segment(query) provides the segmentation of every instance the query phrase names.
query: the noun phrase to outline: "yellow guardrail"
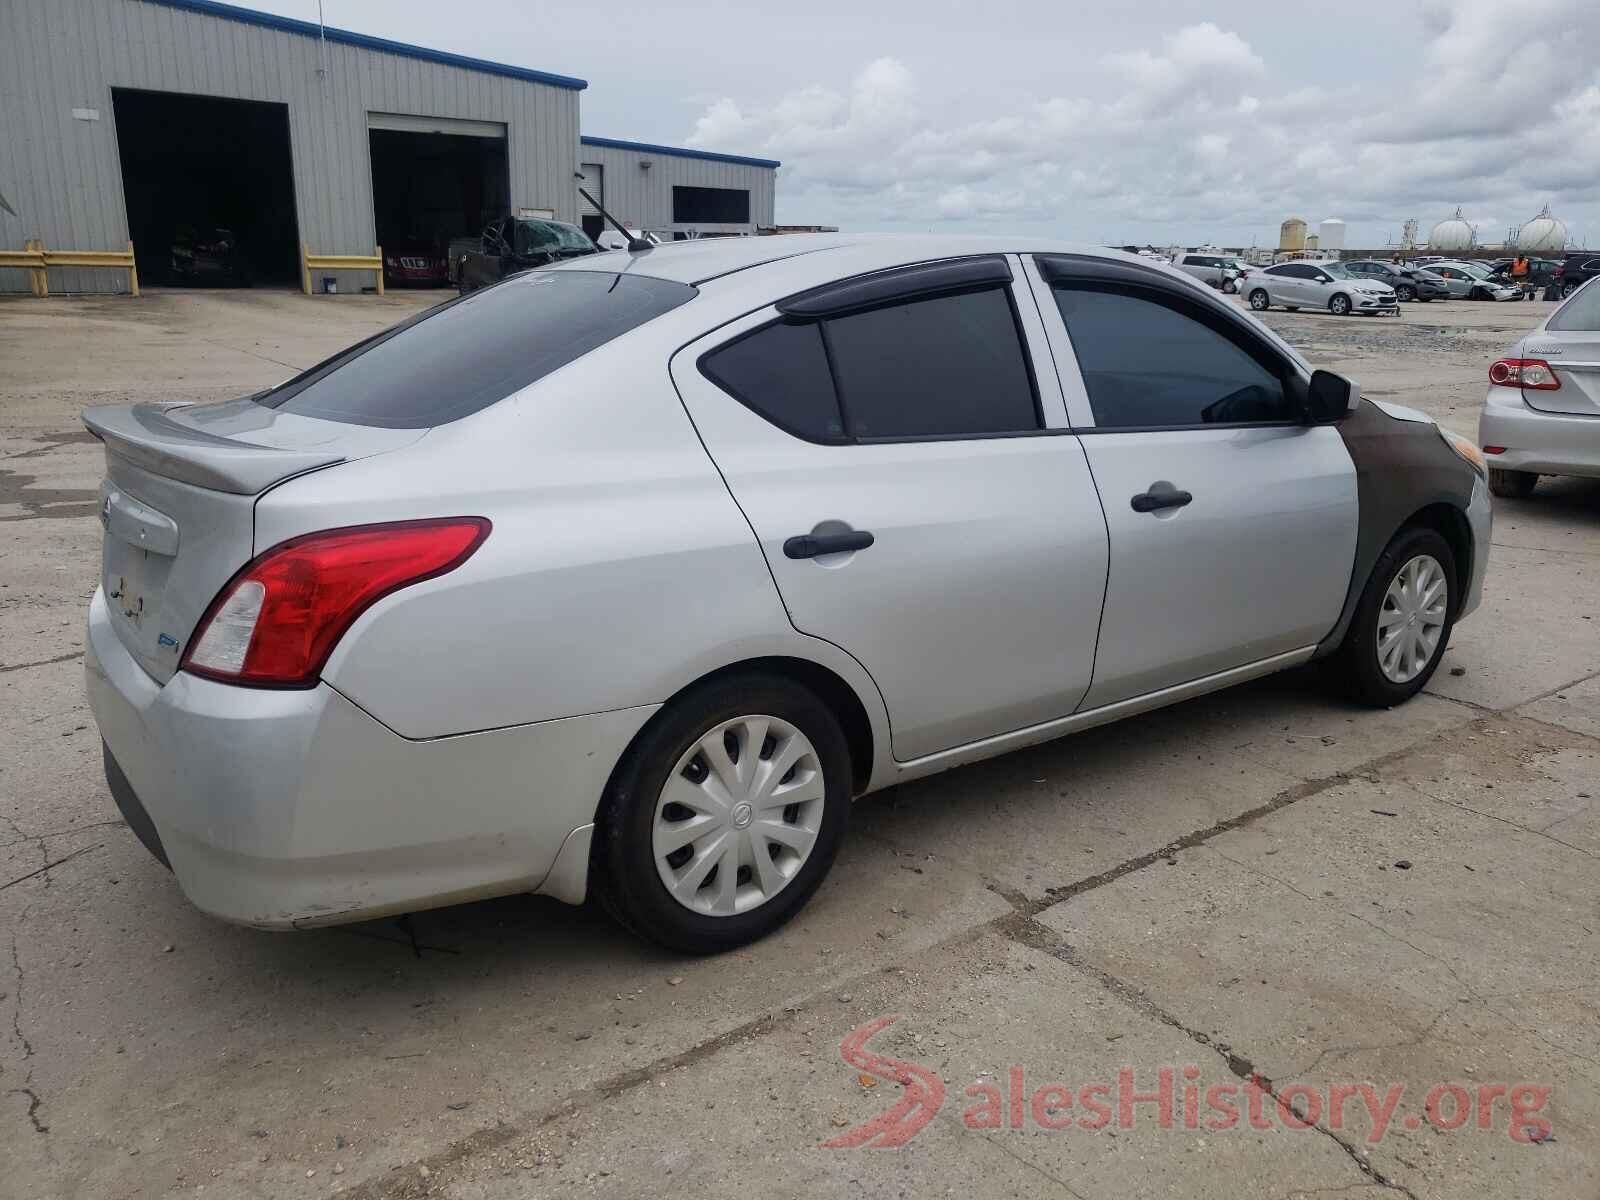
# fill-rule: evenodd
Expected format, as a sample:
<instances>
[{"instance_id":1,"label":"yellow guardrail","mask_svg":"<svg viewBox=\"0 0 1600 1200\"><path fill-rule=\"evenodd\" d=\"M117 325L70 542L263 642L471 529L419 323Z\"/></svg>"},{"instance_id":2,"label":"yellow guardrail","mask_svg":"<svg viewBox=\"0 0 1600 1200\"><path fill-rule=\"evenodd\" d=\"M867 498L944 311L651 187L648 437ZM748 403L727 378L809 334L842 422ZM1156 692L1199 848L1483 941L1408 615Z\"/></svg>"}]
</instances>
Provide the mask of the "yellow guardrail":
<instances>
[{"instance_id":1,"label":"yellow guardrail","mask_svg":"<svg viewBox=\"0 0 1600 1200\"><path fill-rule=\"evenodd\" d=\"M374 271L376 276L376 295L384 296L383 262L381 246L375 247L375 254L371 256L333 255L312 254L304 241L301 246L303 291L305 295L312 295L311 270L345 270Z\"/></svg>"},{"instance_id":2,"label":"yellow guardrail","mask_svg":"<svg viewBox=\"0 0 1600 1200\"><path fill-rule=\"evenodd\" d=\"M124 251L83 251L47 250L40 239L30 239L23 250L0 250L0 268L19 268L29 271L31 294L41 298L49 296L48 269L61 267L100 268L128 270L131 295L138 298L140 291L132 241Z\"/></svg>"}]
</instances>

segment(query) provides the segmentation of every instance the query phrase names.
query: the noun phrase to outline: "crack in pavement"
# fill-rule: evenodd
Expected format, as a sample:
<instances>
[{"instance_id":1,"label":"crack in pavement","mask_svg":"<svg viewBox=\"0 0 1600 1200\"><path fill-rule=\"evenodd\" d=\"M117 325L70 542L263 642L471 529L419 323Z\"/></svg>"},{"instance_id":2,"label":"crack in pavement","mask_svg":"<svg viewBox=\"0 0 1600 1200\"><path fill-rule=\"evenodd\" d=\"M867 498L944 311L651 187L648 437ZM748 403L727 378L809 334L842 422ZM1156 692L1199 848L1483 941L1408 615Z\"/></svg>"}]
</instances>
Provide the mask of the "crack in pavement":
<instances>
[{"instance_id":1,"label":"crack in pavement","mask_svg":"<svg viewBox=\"0 0 1600 1200\"><path fill-rule=\"evenodd\" d=\"M0 665L0 674L60 663L84 657L84 651L77 651L42 660L8 665Z\"/></svg>"},{"instance_id":2,"label":"crack in pavement","mask_svg":"<svg viewBox=\"0 0 1600 1200\"><path fill-rule=\"evenodd\" d=\"M1229 1045L1187 1025L1135 986L1104 970L1080 959L1071 945L1064 941L1056 931L1038 921L1034 915L1019 912L1013 915L1005 932L1013 941L1063 962L1093 979L1112 995L1139 1013L1179 1032L1193 1042L1219 1056L1234 1075L1248 1082L1252 1080L1282 1108L1286 1106L1273 1082L1258 1071L1250 1060ZM1309 1127L1322 1134L1339 1147L1368 1180L1377 1185L1400 1193L1410 1200L1419 1200L1409 1187L1390 1178L1373 1165L1360 1149L1320 1122L1308 1122Z\"/></svg>"},{"instance_id":3,"label":"crack in pavement","mask_svg":"<svg viewBox=\"0 0 1600 1200\"><path fill-rule=\"evenodd\" d=\"M31 842L43 842L44 840L69 836L73 834L99 828L115 826L126 826L126 821L120 818L88 823L55 831L50 831L34 834L26 834L12 820L5 818L19 836L13 840L0 843L0 849L6 849Z\"/></svg>"}]
</instances>

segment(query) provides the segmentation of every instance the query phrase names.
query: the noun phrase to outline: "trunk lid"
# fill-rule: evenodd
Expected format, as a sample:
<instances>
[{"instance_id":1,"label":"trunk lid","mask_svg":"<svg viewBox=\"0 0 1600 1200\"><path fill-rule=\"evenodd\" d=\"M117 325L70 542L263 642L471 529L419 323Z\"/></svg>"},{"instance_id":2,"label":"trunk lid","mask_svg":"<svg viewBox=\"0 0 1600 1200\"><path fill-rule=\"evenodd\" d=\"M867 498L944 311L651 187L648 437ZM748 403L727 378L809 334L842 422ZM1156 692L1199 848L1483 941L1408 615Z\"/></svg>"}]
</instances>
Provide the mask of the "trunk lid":
<instances>
[{"instance_id":1,"label":"trunk lid","mask_svg":"<svg viewBox=\"0 0 1600 1200\"><path fill-rule=\"evenodd\" d=\"M1557 390L1523 389L1522 396L1530 407L1545 412L1600 417L1600 331L1556 331L1547 329L1529 336L1524 344L1523 357L1543 359L1548 362L1561 386Z\"/></svg>"},{"instance_id":2,"label":"trunk lid","mask_svg":"<svg viewBox=\"0 0 1600 1200\"><path fill-rule=\"evenodd\" d=\"M112 622L121 641L149 674L164 683L175 673L183 649L203 613L225 583L254 556L254 506L259 495L285 479L416 442L426 429L390 429L347 424L280 412L246 399L185 407L144 404L105 406L85 410L83 423L105 443L107 468L98 507L104 529L101 578Z\"/></svg>"}]
</instances>

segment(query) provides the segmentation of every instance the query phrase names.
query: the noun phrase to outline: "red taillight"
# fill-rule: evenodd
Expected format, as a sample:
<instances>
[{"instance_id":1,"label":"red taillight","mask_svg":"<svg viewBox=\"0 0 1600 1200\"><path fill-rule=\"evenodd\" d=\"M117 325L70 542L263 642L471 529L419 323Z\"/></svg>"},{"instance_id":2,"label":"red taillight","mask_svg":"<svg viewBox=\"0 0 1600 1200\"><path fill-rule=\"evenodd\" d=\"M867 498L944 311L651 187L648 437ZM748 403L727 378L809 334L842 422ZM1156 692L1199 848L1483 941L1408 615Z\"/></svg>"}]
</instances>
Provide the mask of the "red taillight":
<instances>
[{"instance_id":1,"label":"red taillight","mask_svg":"<svg viewBox=\"0 0 1600 1200\"><path fill-rule=\"evenodd\" d=\"M1505 453L1507 447L1501 446L1482 446L1482 452L1488 455L1497 455Z\"/></svg>"},{"instance_id":2,"label":"red taillight","mask_svg":"<svg viewBox=\"0 0 1600 1200\"><path fill-rule=\"evenodd\" d=\"M195 629L179 668L224 682L266 687L307 687L314 684L329 654L351 624L373 603L397 590L446 573L465 563L491 531L490 521L480 517L462 517L349 527L310 534L281 543L254 559L220 592Z\"/></svg>"},{"instance_id":3,"label":"red taillight","mask_svg":"<svg viewBox=\"0 0 1600 1200\"><path fill-rule=\"evenodd\" d=\"M1559 390L1561 384L1549 364L1545 360L1512 358L1498 360L1489 367L1489 379L1492 384L1531 390Z\"/></svg>"}]
</instances>

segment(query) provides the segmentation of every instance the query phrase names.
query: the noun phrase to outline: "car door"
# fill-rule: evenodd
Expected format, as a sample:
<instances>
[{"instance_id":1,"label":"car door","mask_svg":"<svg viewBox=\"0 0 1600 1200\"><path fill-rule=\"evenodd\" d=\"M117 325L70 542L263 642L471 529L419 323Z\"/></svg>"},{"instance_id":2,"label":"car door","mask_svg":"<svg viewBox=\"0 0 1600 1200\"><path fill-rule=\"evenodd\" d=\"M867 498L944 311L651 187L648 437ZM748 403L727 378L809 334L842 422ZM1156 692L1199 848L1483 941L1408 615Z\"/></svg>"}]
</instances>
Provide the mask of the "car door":
<instances>
[{"instance_id":1,"label":"car door","mask_svg":"<svg viewBox=\"0 0 1600 1200\"><path fill-rule=\"evenodd\" d=\"M1263 275L1262 281L1272 301L1279 304L1298 306L1301 302L1294 273L1297 268L1292 264L1283 264L1266 269Z\"/></svg>"},{"instance_id":2,"label":"car door","mask_svg":"<svg viewBox=\"0 0 1600 1200\"><path fill-rule=\"evenodd\" d=\"M1432 269L1443 279L1452 298L1461 298L1469 295L1474 281L1464 272L1457 268L1451 267L1437 266Z\"/></svg>"},{"instance_id":3,"label":"car door","mask_svg":"<svg viewBox=\"0 0 1600 1200\"><path fill-rule=\"evenodd\" d=\"M1018 295L1011 281L1016 260L989 255L881 271L817 289L741 318L682 350L672 359L671 374L697 430L753 529L794 627L840 646L860 661L878 685L890 716L893 754L901 762L1071 714L1089 687L1108 558L1105 522L1081 444L1065 430L1065 411L1031 294Z\"/></svg>"},{"instance_id":4,"label":"car door","mask_svg":"<svg viewBox=\"0 0 1600 1200\"><path fill-rule=\"evenodd\" d=\"M1097 708L1222 672L1302 656L1334 627L1350 583L1358 529L1355 469L1336 428L1302 423L1303 368L1235 311L1150 274L1100 260L1039 256L1039 287L1072 426L1078 432L1103 502L1111 542L1111 563L1094 676L1083 707Z\"/></svg>"}]
</instances>

